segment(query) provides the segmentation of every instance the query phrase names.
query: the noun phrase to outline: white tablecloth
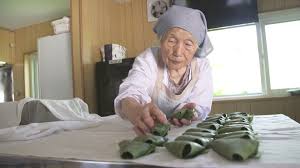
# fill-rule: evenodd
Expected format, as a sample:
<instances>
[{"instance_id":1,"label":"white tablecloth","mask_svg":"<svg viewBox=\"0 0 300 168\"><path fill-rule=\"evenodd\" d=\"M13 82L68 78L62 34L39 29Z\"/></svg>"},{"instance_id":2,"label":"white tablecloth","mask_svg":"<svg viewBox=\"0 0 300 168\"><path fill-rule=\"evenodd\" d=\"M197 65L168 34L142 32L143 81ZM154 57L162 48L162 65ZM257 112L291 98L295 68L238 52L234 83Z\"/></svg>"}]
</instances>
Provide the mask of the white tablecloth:
<instances>
[{"instance_id":1,"label":"white tablecloth","mask_svg":"<svg viewBox=\"0 0 300 168\"><path fill-rule=\"evenodd\" d=\"M289 167L300 168L300 125L285 115L277 114L279 115L269 115L255 116L253 122L253 127L260 140L260 145L259 150L262 156L258 159L253 159L243 162L235 162L229 161L220 156L212 150L205 154L200 155L192 159L185 160L176 158L172 155L163 147L159 147L153 154L130 161L139 163L163 166L172 167L259 167L264 168L268 167L273 168ZM125 139L131 139L135 137L135 133L131 129L131 124L121 119L117 116L104 117L102 123L99 127L62 132L38 139L26 141L4 142L0 142L0 154L8 154L26 156L51 157L69 159L76 159L100 161L111 161L122 162L126 161L120 158L118 149L118 142ZM195 127L195 123L191 126L182 128L172 127L168 137L171 141L190 127Z\"/></svg>"}]
</instances>

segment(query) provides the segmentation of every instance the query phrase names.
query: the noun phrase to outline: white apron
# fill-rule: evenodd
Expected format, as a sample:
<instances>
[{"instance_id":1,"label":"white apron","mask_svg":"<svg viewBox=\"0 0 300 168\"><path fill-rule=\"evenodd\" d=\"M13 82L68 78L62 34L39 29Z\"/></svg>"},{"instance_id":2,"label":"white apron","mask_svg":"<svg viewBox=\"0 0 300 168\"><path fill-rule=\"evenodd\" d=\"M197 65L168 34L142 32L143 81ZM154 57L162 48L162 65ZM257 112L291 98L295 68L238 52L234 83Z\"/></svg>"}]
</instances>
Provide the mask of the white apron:
<instances>
[{"instance_id":1,"label":"white apron","mask_svg":"<svg viewBox=\"0 0 300 168\"><path fill-rule=\"evenodd\" d=\"M157 77L152 96L151 96L153 103L154 103L158 106L160 110L166 114L167 118L170 118L172 114L181 103L185 102L188 98L194 86L199 77L199 70L196 58L193 58L191 64L191 68L192 78L181 94L177 95L171 92L163 82L164 72L164 67L165 67L161 57L158 53L156 49L156 51L152 50L153 54L156 55L157 61L158 71Z\"/></svg>"}]
</instances>

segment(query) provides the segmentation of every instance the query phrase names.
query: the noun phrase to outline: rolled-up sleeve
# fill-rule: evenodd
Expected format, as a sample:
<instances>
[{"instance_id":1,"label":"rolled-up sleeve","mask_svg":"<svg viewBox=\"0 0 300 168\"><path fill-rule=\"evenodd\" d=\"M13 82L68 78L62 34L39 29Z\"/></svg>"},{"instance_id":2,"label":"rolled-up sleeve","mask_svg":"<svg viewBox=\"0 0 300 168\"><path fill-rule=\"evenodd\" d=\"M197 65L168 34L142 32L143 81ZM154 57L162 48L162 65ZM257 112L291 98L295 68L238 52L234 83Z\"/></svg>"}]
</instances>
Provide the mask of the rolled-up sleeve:
<instances>
[{"instance_id":1,"label":"rolled-up sleeve","mask_svg":"<svg viewBox=\"0 0 300 168\"><path fill-rule=\"evenodd\" d=\"M132 68L129 72L128 76L123 82L120 86L118 96L115 98L114 103L115 111L119 116L124 117L121 110L121 100L127 97L133 98L138 102L141 104L145 104L151 102L151 93L152 93L156 78L157 70L157 65L154 57L150 49L147 49L147 50L137 57L136 58L135 60Z\"/></svg>"},{"instance_id":2,"label":"rolled-up sleeve","mask_svg":"<svg viewBox=\"0 0 300 168\"><path fill-rule=\"evenodd\" d=\"M199 66L200 70L199 77L189 96L187 100L180 104L177 108L177 110L181 109L185 105L189 103L195 103L196 107L195 108L198 114L198 118L199 120L203 120L207 117L211 110L212 101L213 97L213 89L212 74L208 59L204 58L205 59L199 59L198 62L201 65Z\"/></svg>"}]
</instances>

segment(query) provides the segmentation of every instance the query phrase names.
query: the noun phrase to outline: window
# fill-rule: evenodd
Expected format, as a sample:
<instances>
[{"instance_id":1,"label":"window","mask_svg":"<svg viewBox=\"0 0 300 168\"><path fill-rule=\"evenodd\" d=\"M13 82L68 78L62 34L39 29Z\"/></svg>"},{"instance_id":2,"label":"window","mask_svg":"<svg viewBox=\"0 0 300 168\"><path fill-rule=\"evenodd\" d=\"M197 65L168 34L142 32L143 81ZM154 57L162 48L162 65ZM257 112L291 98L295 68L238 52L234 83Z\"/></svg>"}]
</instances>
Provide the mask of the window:
<instances>
[{"instance_id":1,"label":"window","mask_svg":"<svg viewBox=\"0 0 300 168\"><path fill-rule=\"evenodd\" d=\"M300 37L300 21L294 21L290 22L270 24L265 25L266 40L269 66L270 80L271 90L275 89L279 89L296 88L300 86L300 77L299 79L300 67L299 65L300 61L300 51L299 47Z\"/></svg>"},{"instance_id":2,"label":"window","mask_svg":"<svg viewBox=\"0 0 300 168\"><path fill-rule=\"evenodd\" d=\"M39 94L38 84L39 86L38 79L38 61L37 52L33 52L24 55L24 72L25 90L25 96L27 97L38 98L40 93Z\"/></svg>"},{"instance_id":3,"label":"window","mask_svg":"<svg viewBox=\"0 0 300 168\"><path fill-rule=\"evenodd\" d=\"M249 26L245 26L212 31L209 32L209 36L214 47L214 51L209 55L210 62L213 68L214 94L216 96L241 95L249 95L253 94L262 93L260 70L259 57L257 42L257 34L255 25L251 25Z\"/></svg>"},{"instance_id":4,"label":"window","mask_svg":"<svg viewBox=\"0 0 300 168\"><path fill-rule=\"evenodd\" d=\"M299 76L300 68L300 49L299 45L300 41L300 11L298 7L295 9L259 14L259 23L251 25L247 25L216 30L212 30L208 32L209 36L214 47L214 51L208 56L213 70L214 92L215 97L223 97L236 96L240 97L252 95L265 96L274 96L287 95L286 89L296 88L300 88L300 80Z\"/></svg>"},{"instance_id":5,"label":"window","mask_svg":"<svg viewBox=\"0 0 300 168\"><path fill-rule=\"evenodd\" d=\"M299 61L299 56L300 52L298 43L299 45L300 33L300 11L299 8L274 12L260 14L260 22L259 26L261 30L262 48L263 57L265 64L265 69L263 73L265 74L266 86L266 94L271 96L273 95L277 96L283 95L287 95L287 90L293 88L300 88L300 79L296 77L299 76L300 69L298 65Z\"/></svg>"}]
</instances>

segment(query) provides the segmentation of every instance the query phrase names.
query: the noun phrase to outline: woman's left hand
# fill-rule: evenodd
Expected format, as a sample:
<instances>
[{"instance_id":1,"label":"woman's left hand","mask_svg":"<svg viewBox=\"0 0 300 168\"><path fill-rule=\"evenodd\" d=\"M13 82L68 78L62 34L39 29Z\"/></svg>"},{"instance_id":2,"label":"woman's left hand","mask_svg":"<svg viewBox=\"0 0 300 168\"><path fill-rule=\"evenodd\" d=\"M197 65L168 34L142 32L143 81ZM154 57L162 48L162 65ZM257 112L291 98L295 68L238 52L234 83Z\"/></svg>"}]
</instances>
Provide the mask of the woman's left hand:
<instances>
[{"instance_id":1,"label":"woman's left hand","mask_svg":"<svg viewBox=\"0 0 300 168\"><path fill-rule=\"evenodd\" d=\"M193 121L197 120L198 116L198 115L195 111L193 118L191 120L183 119L180 120L176 118L172 118L171 117L170 122L173 124L180 127L184 125L190 125L192 122ZM193 109L197 106L196 105L195 103L188 103L181 109Z\"/></svg>"}]
</instances>

